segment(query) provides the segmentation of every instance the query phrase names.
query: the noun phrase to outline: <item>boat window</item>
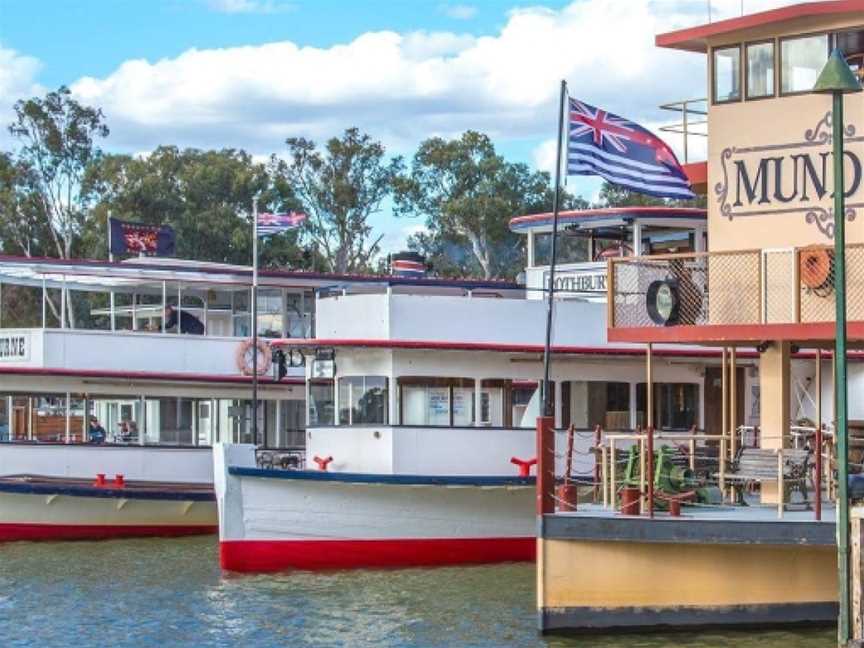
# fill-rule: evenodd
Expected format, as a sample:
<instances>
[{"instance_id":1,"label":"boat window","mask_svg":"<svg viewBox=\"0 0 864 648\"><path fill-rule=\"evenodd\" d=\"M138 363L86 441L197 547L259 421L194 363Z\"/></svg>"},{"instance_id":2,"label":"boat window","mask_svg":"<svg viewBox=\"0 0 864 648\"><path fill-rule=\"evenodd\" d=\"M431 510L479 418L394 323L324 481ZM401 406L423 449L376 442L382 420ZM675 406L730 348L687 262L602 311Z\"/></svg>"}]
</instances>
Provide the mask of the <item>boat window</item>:
<instances>
[{"instance_id":1,"label":"boat window","mask_svg":"<svg viewBox=\"0 0 864 648\"><path fill-rule=\"evenodd\" d=\"M654 383L654 421L656 429L679 430L689 429L698 424L699 402L699 385L694 383ZM643 426L647 425L646 396L646 383L638 383L636 393L637 425Z\"/></svg>"},{"instance_id":2,"label":"boat window","mask_svg":"<svg viewBox=\"0 0 864 648\"><path fill-rule=\"evenodd\" d=\"M399 408L400 424L405 425L438 426L472 426L474 421L474 383L473 379L421 377L400 377L398 381L399 389Z\"/></svg>"},{"instance_id":3,"label":"boat window","mask_svg":"<svg viewBox=\"0 0 864 648\"><path fill-rule=\"evenodd\" d=\"M592 260L590 256L588 239L584 237L571 235L563 231L559 231L556 249L556 264L577 263L588 262ZM546 266L551 264L551 245L552 237L550 232L535 233L534 240L534 266Z\"/></svg>"},{"instance_id":4,"label":"boat window","mask_svg":"<svg viewBox=\"0 0 864 648\"><path fill-rule=\"evenodd\" d=\"M746 45L747 77L747 99L770 97L775 94L774 83L774 43L772 42L754 43Z\"/></svg>"},{"instance_id":5,"label":"boat window","mask_svg":"<svg viewBox=\"0 0 864 648\"><path fill-rule=\"evenodd\" d=\"M373 424L386 425L388 421L388 379L383 376L358 376L339 378L339 425Z\"/></svg>"},{"instance_id":6,"label":"boat window","mask_svg":"<svg viewBox=\"0 0 864 648\"><path fill-rule=\"evenodd\" d=\"M741 48L737 46L718 48L713 50L713 97L715 103L719 103L737 101L741 99Z\"/></svg>"},{"instance_id":7,"label":"boat window","mask_svg":"<svg viewBox=\"0 0 864 648\"><path fill-rule=\"evenodd\" d=\"M624 430L630 428L630 384L625 382L585 381L571 381L563 384L562 388L569 385L569 416L563 416L562 424L566 426L572 424L579 429L590 429L599 424L605 430ZM563 405L568 405L566 390L562 389L562 397L566 399ZM567 407L562 407L563 412L567 412Z\"/></svg>"},{"instance_id":8,"label":"boat window","mask_svg":"<svg viewBox=\"0 0 864 648\"><path fill-rule=\"evenodd\" d=\"M786 94L811 91L827 59L829 52L829 38L827 34L822 34L781 40L781 93Z\"/></svg>"},{"instance_id":9,"label":"boat window","mask_svg":"<svg viewBox=\"0 0 864 648\"><path fill-rule=\"evenodd\" d=\"M258 291L257 317L258 329L258 335L267 338L277 338L282 337L283 325L282 290L277 288L259 288Z\"/></svg>"},{"instance_id":10,"label":"boat window","mask_svg":"<svg viewBox=\"0 0 864 648\"><path fill-rule=\"evenodd\" d=\"M309 426L329 426L335 424L335 410L334 381L331 379L315 379L308 382L308 397Z\"/></svg>"},{"instance_id":11,"label":"boat window","mask_svg":"<svg viewBox=\"0 0 864 648\"><path fill-rule=\"evenodd\" d=\"M864 29L859 29L837 34L837 47L843 52L846 57L847 62L855 73L860 82L864 83Z\"/></svg>"}]
</instances>

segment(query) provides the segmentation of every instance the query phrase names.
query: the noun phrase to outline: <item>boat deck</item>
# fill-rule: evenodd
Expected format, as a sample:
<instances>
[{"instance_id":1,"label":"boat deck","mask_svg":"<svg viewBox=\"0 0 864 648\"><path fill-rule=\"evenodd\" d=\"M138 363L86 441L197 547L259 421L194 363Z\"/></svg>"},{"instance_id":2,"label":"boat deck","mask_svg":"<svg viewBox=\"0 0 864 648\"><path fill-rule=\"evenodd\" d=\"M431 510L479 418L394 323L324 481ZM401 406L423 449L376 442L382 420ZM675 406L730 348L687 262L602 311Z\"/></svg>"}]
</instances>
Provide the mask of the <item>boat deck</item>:
<instances>
[{"instance_id":1,"label":"boat deck","mask_svg":"<svg viewBox=\"0 0 864 648\"><path fill-rule=\"evenodd\" d=\"M131 480L118 484L112 479L106 479L104 485L97 485L93 479L74 478L26 474L0 476L0 493L13 493L47 495L65 495L91 497L119 497L136 499L216 500L212 484Z\"/></svg>"}]
</instances>

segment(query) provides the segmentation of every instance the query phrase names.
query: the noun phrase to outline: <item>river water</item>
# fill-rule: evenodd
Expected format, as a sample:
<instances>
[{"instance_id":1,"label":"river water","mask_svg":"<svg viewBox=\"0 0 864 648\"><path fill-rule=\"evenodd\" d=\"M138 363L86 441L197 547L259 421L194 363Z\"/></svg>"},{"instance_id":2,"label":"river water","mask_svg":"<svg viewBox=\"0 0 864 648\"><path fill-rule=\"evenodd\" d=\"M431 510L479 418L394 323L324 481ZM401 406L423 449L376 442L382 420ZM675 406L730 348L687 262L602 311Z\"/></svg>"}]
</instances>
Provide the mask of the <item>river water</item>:
<instances>
[{"instance_id":1,"label":"river water","mask_svg":"<svg viewBox=\"0 0 864 648\"><path fill-rule=\"evenodd\" d=\"M297 572L263 576L223 574L218 567L216 538L204 537L175 540L134 540L93 543L14 543L0 546L0 646L47 648L73 646L131 647L158 646L327 647L331 646L382 647L435 647L439 646L641 648L676 647L796 648L835 646L833 629L789 632L723 633L566 638L540 638L535 631L533 565L513 565L464 568L308 573Z\"/></svg>"}]
</instances>

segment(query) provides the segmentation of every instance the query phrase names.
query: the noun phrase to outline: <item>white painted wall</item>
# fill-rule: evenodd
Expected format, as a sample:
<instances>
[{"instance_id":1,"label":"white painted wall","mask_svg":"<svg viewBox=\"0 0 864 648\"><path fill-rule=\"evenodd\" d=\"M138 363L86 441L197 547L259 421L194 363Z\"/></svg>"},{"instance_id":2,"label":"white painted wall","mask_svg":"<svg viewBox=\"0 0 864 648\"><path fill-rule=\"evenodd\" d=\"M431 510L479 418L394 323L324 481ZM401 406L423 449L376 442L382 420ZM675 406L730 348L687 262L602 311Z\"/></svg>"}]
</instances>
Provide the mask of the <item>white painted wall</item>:
<instances>
[{"instance_id":1,"label":"white painted wall","mask_svg":"<svg viewBox=\"0 0 864 648\"><path fill-rule=\"evenodd\" d=\"M210 448L184 448L128 447L84 445L28 445L2 443L0 447L0 475L29 474L48 476L83 478L95 478L96 474L103 473L110 478L119 473L129 480L164 481L190 483L213 483L213 462Z\"/></svg>"},{"instance_id":2,"label":"white painted wall","mask_svg":"<svg viewBox=\"0 0 864 648\"><path fill-rule=\"evenodd\" d=\"M361 427L329 427L308 429L306 435L306 465L308 469L318 469L314 459L315 455L322 458L333 456L333 461L329 465L328 470L338 472L357 472L383 474L390 474L394 472L393 456L394 440L394 429L388 426L365 426Z\"/></svg>"}]
</instances>

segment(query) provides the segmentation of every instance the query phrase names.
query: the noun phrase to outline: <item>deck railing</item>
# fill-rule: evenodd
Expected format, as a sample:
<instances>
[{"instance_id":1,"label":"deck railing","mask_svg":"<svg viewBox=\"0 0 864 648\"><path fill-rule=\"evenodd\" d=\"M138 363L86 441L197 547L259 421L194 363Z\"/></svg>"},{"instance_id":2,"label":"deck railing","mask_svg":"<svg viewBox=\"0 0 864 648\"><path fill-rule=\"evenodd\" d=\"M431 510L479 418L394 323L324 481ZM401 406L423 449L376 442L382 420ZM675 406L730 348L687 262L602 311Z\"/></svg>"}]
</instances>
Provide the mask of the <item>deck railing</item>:
<instances>
[{"instance_id":1,"label":"deck railing","mask_svg":"<svg viewBox=\"0 0 864 648\"><path fill-rule=\"evenodd\" d=\"M617 258L609 259L609 328L628 328L693 325L793 324L831 322L834 318L834 257L832 248L823 245L794 248L711 252ZM847 315L850 320L864 320L864 244L847 245Z\"/></svg>"}]
</instances>

